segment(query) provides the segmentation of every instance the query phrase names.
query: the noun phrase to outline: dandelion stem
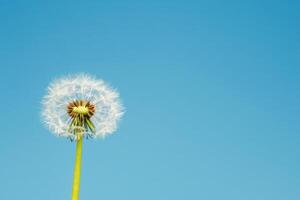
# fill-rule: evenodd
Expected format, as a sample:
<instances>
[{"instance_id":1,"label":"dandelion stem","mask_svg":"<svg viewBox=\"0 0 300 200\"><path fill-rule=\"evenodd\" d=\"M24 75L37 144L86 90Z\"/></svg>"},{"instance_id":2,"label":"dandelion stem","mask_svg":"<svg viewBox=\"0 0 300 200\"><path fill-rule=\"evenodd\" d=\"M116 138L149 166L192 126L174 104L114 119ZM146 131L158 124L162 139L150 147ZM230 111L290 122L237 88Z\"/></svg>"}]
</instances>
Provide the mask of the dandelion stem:
<instances>
[{"instance_id":1,"label":"dandelion stem","mask_svg":"<svg viewBox=\"0 0 300 200\"><path fill-rule=\"evenodd\" d=\"M79 195L80 183L81 165L82 153L82 149L83 137L81 137L77 140L76 149L76 157L75 162L74 175L72 191L72 200L79 200Z\"/></svg>"}]
</instances>

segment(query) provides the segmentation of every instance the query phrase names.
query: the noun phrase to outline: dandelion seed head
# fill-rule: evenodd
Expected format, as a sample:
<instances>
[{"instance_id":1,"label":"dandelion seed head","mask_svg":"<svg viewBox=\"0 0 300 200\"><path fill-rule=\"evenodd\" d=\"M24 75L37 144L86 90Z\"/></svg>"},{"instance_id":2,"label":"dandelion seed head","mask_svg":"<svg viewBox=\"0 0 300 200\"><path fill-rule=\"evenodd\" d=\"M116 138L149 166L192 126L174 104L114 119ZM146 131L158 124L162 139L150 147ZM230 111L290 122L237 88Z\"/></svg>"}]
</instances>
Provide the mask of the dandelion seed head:
<instances>
[{"instance_id":1,"label":"dandelion seed head","mask_svg":"<svg viewBox=\"0 0 300 200\"><path fill-rule=\"evenodd\" d=\"M61 136L68 137L72 140L76 140L79 136L74 133L79 132L81 135L89 137L103 137L114 132L117 128L118 123L123 114L123 108L120 101L118 92L107 84L102 80L97 79L85 74L79 74L58 79L52 82L48 88L47 93L44 97L42 103L43 107L42 112L42 118L45 123L54 134Z\"/></svg>"}]
</instances>

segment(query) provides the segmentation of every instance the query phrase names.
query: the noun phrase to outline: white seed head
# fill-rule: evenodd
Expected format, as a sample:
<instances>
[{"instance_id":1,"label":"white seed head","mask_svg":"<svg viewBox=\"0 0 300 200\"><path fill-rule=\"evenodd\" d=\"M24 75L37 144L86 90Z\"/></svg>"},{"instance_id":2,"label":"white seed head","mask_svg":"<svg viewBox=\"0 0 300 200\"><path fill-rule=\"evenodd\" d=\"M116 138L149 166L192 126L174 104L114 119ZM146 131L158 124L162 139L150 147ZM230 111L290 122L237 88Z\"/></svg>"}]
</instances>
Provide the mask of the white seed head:
<instances>
[{"instance_id":1,"label":"white seed head","mask_svg":"<svg viewBox=\"0 0 300 200\"><path fill-rule=\"evenodd\" d=\"M117 128L117 124L124 112L120 101L118 92L113 89L102 80L99 80L85 74L79 74L58 79L52 82L48 88L47 93L42 102L43 107L42 112L42 117L45 123L52 132L60 136L68 137L73 140L75 140L79 137L74 134L74 129L82 129L81 133L85 136L99 137L103 137L114 132ZM72 120L72 118L68 112L68 107L71 103L76 101L89 102L93 107L94 111L88 120L93 124L94 129L92 132L84 128L84 126L78 127L74 126L70 127ZM84 105L80 105L71 109L70 112L81 114L87 114L89 110Z\"/></svg>"}]
</instances>

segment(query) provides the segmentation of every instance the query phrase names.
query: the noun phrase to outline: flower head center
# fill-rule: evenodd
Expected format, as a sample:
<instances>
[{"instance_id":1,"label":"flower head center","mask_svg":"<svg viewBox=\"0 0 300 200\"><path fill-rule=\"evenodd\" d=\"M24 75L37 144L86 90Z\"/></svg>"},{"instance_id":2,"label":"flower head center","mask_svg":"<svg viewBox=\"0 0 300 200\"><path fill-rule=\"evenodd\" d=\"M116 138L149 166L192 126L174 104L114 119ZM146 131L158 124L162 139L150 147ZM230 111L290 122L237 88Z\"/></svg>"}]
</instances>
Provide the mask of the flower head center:
<instances>
[{"instance_id":1,"label":"flower head center","mask_svg":"<svg viewBox=\"0 0 300 200\"><path fill-rule=\"evenodd\" d=\"M84 115L88 114L89 110L86 106L80 106L76 107L73 107L73 108L72 112Z\"/></svg>"},{"instance_id":2,"label":"flower head center","mask_svg":"<svg viewBox=\"0 0 300 200\"><path fill-rule=\"evenodd\" d=\"M79 138L82 136L83 132L90 132L95 133L95 127L90 118L94 115L95 111L95 105L90 102L91 101L81 100L75 100L71 102L70 102L67 107L67 112L71 118L72 120L70 121L69 128L68 128L70 133L71 131L75 136L75 137Z\"/></svg>"},{"instance_id":3,"label":"flower head center","mask_svg":"<svg viewBox=\"0 0 300 200\"><path fill-rule=\"evenodd\" d=\"M71 102L70 102L67 107L67 112L71 118L85 118L89 119L90 118L94 115L95 111L95 105L90 102L91 101L81 100L75 100Z\"/></svg>"}]
</instances>

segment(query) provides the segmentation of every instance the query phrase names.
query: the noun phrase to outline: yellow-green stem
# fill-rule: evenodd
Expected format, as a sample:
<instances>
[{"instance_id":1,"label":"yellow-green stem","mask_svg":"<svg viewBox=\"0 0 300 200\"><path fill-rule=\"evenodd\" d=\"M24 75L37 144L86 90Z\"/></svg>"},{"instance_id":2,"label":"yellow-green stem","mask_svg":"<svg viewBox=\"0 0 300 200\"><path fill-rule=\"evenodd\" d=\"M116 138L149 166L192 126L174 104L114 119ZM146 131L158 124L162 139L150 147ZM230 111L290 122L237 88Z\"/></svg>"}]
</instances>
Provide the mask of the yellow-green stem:
<instances>
[{"instance_id":1,"label":"yellow-green stem","mask_svg":"<svg viewBox=\"0 0 300 200\"><path fill-rule=\"evenodd\" d=\"M81 138L77 140L76 149L76 157L75 162L74 175L72 191L72 200L79 200L80 181L81 165L82 153L82 149L83 137L79 137Z\"/></svg>"}]
</instances>

